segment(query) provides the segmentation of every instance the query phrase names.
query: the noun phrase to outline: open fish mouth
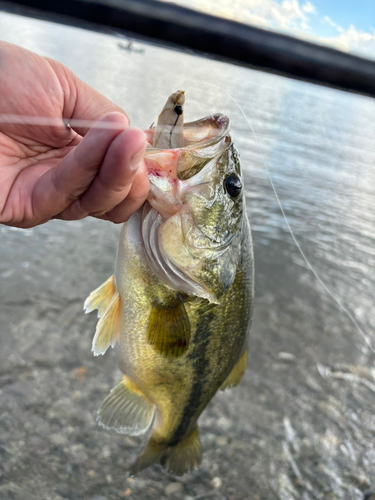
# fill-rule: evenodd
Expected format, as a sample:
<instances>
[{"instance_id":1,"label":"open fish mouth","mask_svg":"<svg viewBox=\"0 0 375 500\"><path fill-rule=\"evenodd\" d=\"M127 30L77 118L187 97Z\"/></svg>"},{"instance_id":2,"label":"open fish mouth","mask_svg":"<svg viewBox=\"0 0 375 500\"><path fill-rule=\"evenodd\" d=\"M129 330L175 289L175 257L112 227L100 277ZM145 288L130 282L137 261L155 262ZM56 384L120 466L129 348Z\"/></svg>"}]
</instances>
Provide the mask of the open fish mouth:
<instances>
[{"instance_id":1,"label":"open fish mouth","mask_svg":"<svg viewBox=\"0 0 375 500\"><path fill-rule=\"evenodd\" d=\"M182 128L183 142L183 146L179 148L169 149L162 149L150 147L146 150L145 157L151 183L156 182L158 178L166 178L172 180L185 180L189 179L195 175L211 160L221 154L231 146L231 140L229 135L230 123L229 118L221 114L215 114L196 121L184 124ZM155 128L148 131L149 139L152 142L155 132ZM172 127L171 133L175 131L177 127Z\"/></svg>"},{"instance_id":2,"label":"open fish mouth","mask_svg":"<svg viewBox=\"0 0 375 500\"><path fill-rule=\"evenodd\" d=\"M239 224L242 217L242 197L235 199L225 191L225 179L236 174L238 182L242 183L238 160L238 156L232 143L229 118L221 114L215 114L208 117L182 125L182 147L170 149L149 148L146 153L146 164L149 172L150 190L148 201L142 212L142 231L144 246L149 264L155 274L174 289L201 297L217 303L219 294L226 292L233 281L237 265L242 229ZM216 292L212 293L212 287L207 282L207 273L214 277ZM176 127L171 127L171 132L176 133Z\"/></svg>"}]
</instances>

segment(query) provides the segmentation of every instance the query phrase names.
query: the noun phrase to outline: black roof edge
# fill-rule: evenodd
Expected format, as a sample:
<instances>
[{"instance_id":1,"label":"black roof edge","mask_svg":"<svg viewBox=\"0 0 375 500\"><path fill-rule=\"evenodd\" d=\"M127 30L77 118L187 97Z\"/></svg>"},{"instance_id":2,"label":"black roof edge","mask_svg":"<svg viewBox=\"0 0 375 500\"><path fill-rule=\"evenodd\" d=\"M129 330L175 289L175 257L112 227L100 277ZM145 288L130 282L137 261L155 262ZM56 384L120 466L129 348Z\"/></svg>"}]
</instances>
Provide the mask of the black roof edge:
<instances>
[{"instance_id":1,"label":"black roof edge","mask_svg":"<svg viewBox=\"0 0 375 500\"><path fill-rule=\"evenodd\" d=\"M239 22L213 16L185 8L172 3L153 0L26 0L4 1L0 0L0 10L26 16L108 33L115 32L133 38L177 49L188 49L195 54L318 84L375 97L375 62L367 59L285 35L243 24Z\"/></svg>"}]
</instances>

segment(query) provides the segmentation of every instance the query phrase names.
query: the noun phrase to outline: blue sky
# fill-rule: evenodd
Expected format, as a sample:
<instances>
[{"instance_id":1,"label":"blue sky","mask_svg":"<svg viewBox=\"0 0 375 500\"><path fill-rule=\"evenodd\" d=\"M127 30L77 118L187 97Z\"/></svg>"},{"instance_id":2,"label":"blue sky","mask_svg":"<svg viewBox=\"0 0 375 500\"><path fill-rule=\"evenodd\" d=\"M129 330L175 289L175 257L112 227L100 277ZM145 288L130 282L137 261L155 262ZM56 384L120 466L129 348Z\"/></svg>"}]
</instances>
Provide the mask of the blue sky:
<instances>
[{"instance_id":1,"label":"blue sky","mask_svg":"<svg viewBox=\"0 0 375 500\"><path fill-rule=\"evenodd\" d=\"M372 27L375 28L375 0L329 0L314 0L313 3L320 14L328 16L338 24L344 27L349 27L352 23L357 29L368 30Z\"/></svg>"},{"instance_id":2,"label":"blue sky","mask_svg":"<svg viewBox=\"0 0 375 500\"><path fill-rule=\"evenodd\" d=\"M325 44L341 50L357 54L368 58L375 59L375 0L172 0L176 3L191 8L268 29L277 31L318 43Z\"/></svg>"},{"instance_id":3,"label":"blue sky","mask_svg":"<svg viewBox=\"0 0 375 500\"><path fill-rule=\"evenodd\" d=\"M311 3L316 7L317 14L311 17L310 21L312 30L316 35L325 36L334 36L335 32L333 27L326 22L322 22L320 18L327 16L333 21L344 28L349 28L350 25L354 25L357 30L370 31L375 28L375 0L329 0L313 0Z\"/></svg>"}]
</instances>

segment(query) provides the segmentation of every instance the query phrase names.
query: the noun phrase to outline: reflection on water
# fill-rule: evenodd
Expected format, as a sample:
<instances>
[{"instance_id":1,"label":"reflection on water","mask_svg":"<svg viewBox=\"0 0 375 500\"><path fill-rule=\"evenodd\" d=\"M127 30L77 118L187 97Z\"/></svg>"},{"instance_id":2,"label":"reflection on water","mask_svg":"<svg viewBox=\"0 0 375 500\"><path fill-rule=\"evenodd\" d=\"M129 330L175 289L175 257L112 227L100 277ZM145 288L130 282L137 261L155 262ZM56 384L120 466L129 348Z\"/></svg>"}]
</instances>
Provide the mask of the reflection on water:
<instances>
[{"instance_id":1,"label":"reflection on water","mask_svg":"<svg viewBox=\"0 0 375 500\"><path fill-rule=\"evenodd\" d=\"M247 498L360 499L371 484L375 463L374 434L375 375L371 353L354 327L312 276L288 233L265 173L266 162L293 230L309 260L332 291L352 311L375 345L374 327L375 251L375 144L374 100L146 45L142 54L119 50L116 38L0 13L0 38L62 61L80 77L126 110L134 124L146 128L153 122L171 92L202 80L220 84L235 97L252 124L257 141L235 103L218 87L206 84L194 85L187 92L186 120L196 119L217 111L231 116L233 134L244 165L249 214L253 232L255 252L257 301L252 332L252 359L244 381L236 391L218 396L202 417L203 443L207 457L200 472L185 480L180 498L190 499L213 490L211 498ZM94 368L86 387L90 396L79 411L94 410L97 387L111 379L111 362L90 359L87 318L81 318L80 305L86 294L111 274L118 229L101 221L89 220L72 223L53 222L27 231L0 227L0 311L4 319L1 332L0 379L10 373L11 380L1 394L5 429L0 436L10 450L14 445L25 468L33 454L15 443L32 439L23 435L22 415L35 415L44 404L47 416L37 434L41 441L49 435L77 428L77 424L64 425L63 416L48 420L52 405L61 403L53 390L48 405L45 398L50 377L68 381L71 368L84 364ZM38 459L42 465L36 473L42 487L64 498L97 498L117 498L101 483L88 490L83 464L67 474L72 482L64 494L56 486L68 481L62 472L52 471L48 480L43 468L49 461L41 454ZM16 367L33 365L41 356L54 366L47 379L37 363L29 390L41 392L40 399L19 411L14 406L15 390L22 391L23 376L12 378ZM86 438L76 437L95 470L93 435L96 442L109 447L116 464L131 445L118 444L117 437L97 430L94 422L83 422ZM5 454L2 492L12 498L11 481L33 492L34 482ZM152 470L133 483L138 498L148 498L147 488L154 489L154 498L161 498L169 479ZM66 387L63 400L73 414L77 407ZM61 443L49 449L57 463L64 447ZM103 475L108 459L99 459L98 473ZM221 477L222 487L212 489ZM8 423L20 417L19 425Z\"/></svg>"}]
</instances>

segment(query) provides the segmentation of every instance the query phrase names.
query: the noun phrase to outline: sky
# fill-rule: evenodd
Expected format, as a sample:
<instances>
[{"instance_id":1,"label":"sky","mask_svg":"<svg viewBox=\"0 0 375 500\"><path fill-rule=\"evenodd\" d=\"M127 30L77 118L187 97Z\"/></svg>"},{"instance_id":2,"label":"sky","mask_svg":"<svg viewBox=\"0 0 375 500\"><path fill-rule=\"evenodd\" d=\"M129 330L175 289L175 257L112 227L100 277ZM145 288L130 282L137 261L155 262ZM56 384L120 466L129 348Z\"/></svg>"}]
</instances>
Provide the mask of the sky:
<instances>
[{"instance_id":1,"label":"sky","mask_svg":"<svg viewBox=\"0 0 375 500\"><path fill-rule=\"evenodd\" d=\"M329 45L337 49L372 59L375 59L375 0L172 0L177 4L211 14L229 18L237 21L280 32L308 40L317 43Z\"/></svg>"}]
</instances>

